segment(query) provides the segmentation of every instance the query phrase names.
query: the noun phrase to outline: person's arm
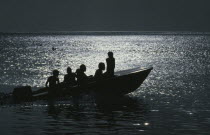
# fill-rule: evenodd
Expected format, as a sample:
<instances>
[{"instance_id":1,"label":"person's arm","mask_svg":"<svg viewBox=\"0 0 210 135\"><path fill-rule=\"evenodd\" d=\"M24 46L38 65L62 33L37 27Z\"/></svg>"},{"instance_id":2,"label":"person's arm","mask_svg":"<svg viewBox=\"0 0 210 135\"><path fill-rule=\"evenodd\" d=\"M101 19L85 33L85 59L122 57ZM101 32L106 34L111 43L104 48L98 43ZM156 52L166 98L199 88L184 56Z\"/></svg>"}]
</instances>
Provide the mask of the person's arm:
<instances>
[{"instance_id":1,"label":"person's arm","mask_svg":"<svg viewBox=\"0 0 210 135\"><path fill-rule=\"evenodd\" d=\"M115 57L114 60L114 66L113 66L115 69Z\"/></svg>"},{"instance_id":2,"label":"person's arm","mask_svg":"<svg viewBox=\"0 0 210 135\"><path fill-rule=\"evenodd\" d=\"M48 87L49 79L49 77L46 82L45 86Z\"/></svg>"},{"instance_id":3,"label":"person's arm","mask_svg":"<svg viewBox=\"0 0 210 135\"><path fill-rule=\"evenodd\" d=\"M98 71L97 69L94 75L94 78L98 77L97 76L97 71Z\"/></svg>"},{"instance_id":4,"label":"person's arm","mask_svg":"<svg viewBox=\"0 0 210 135\"><path fill-rule=\"evenodd\" d=\"M61 83L59 82L59 78L57 78L57 84Z\"/></svg>"},{"instance_id":5,"label":"person's arm","mask_svg":"<svg viewBox=\"0 0 210 135\"><path fill-rule=\"evenodd\" d=\"M67 78L66 80L67 76L65 74L64 79L63 83L64 82L67 82Z\"/></svg>"}]
</instances>

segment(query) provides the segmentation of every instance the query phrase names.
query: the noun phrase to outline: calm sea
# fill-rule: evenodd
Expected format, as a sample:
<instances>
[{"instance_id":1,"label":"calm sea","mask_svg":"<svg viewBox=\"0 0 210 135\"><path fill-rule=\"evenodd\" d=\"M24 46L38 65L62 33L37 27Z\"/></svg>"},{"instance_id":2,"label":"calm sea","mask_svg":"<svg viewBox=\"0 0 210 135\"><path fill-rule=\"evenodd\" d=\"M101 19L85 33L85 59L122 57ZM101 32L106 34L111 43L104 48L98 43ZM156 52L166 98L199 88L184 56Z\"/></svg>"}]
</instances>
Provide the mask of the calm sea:
<instances>
[{"instance_id":1,"label":"calm sea","mask_svg":"<svg viewBox=\"0 0 210 135\"><path fill-rule=\"evenodd\" d=\"M94 74L99 62L105 62L108 51L113 51L116 62L116 71L133 68L138 66L145 67L153 66L154 68L151 73L139 89L119 101L113 101L113 103L104 107L98 106L93 97L89 96L82 97L79 101L79 106L74 106L71 101L57 101L54 106L48 106L47 102L43 101L13 105L14 104L4 104L0 105L0 129L1 135L11 134L12 135L20 135L25 134L29 135L40 134L85 134L83 135L114 134L127 135L134 134L149 135L153 134L172 135L206 135L210 134L210 41L210 35L200 34L171 34L165 35L161 34L149 35L73 35L37 35L0 35L0 92L5 93L12 92L13 88L22 85L30 85L34 90L43 87L48 76L50 76L53 69L57 69L61 72L59 77L62 82L67 67L70 66L74 71L82 64L87 65L87 75ZM54 52L52 46L57 49Z\"/></svg>"}]
</instances>

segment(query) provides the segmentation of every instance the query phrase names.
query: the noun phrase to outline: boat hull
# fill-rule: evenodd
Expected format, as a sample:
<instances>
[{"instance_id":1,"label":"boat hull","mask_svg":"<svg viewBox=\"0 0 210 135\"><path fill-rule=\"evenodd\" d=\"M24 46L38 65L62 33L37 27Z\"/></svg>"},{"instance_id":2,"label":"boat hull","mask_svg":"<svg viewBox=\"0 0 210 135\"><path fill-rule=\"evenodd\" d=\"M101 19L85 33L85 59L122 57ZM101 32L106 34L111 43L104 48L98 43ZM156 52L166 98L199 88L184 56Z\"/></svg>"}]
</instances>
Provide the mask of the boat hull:
<instances>
[{"instance_id":1,"label":"boat hull","mask_svg":"<svg viewBox=\"0 0 210 135\"><path fill-rule=\"evenodd\" d=\"M120 96L125 95L134 91L138 88L140 87L140 86L147 77L153 68L141 69L143 68L136 68L134 69L121 71L114 74L117 76L103 80L91 82L84 86L77 86L66 88L64 88L58 87L54 95L56 95L56 97L75 96L77 96L84 93L94 93L98 95L104 95ZM49 97L50 89L48 88L44 88L37 91L33 92L33 98L37 99L38 98L46 98L48 95Z\"/></svg>"}]
</instances>

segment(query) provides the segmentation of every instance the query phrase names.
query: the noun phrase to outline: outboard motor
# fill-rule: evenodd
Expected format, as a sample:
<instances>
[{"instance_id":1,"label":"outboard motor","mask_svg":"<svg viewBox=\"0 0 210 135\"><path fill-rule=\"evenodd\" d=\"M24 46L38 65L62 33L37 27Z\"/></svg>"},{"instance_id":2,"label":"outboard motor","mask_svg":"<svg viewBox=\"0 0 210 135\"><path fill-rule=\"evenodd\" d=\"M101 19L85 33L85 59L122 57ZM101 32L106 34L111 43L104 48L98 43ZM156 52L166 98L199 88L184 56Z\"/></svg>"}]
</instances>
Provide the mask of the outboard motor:
<instances>
[{"instance_id":1,"label":"outboard motor","mask_svg":"<svg viewBox=\"0 0 210 135\"><path fill-rule=\"evenodd\" d=\"M12 96L13 96L13 100L17 103L22 102L27 102L32 101L32 93L31 86L20 86L22 87L14 88Z\"/></svg>"}]
</instances>

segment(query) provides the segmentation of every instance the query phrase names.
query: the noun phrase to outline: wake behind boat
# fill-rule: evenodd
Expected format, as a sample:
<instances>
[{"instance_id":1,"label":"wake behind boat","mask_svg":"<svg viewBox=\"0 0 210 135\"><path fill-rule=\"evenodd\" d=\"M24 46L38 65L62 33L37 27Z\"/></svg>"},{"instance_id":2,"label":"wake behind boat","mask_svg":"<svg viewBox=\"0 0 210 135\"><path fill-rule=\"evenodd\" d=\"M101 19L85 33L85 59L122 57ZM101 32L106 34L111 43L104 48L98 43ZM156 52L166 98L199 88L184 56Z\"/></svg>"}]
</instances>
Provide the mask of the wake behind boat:
<instances>
[{"instance_id":1,"label":"wake behind boat","mask_svg":"<svg viewBox=\"0 0 210 135\"><path fill-rule=\"evenodd\" d=\"M116 72L114 77L109 78L101 80L89 82L88 84L81 86L76 85L71 87L58 87L55 92L55 96L57 97L76 96L86 93L86 94L93 93L106 96L108 95L115 96L120 96L125 95L134 91L138 88L140 87L140 86L149 74L153 68L152 67L148 68L141 68L139 67L137 68ZM36 91L31 91L30 87L25 87L24 90L20 88L15 89L13 93L13 96L15 100L29 100L46 99L50 96L49 95L51 89L49 88L43 88Z\"/></svg>"}]
</instances>

